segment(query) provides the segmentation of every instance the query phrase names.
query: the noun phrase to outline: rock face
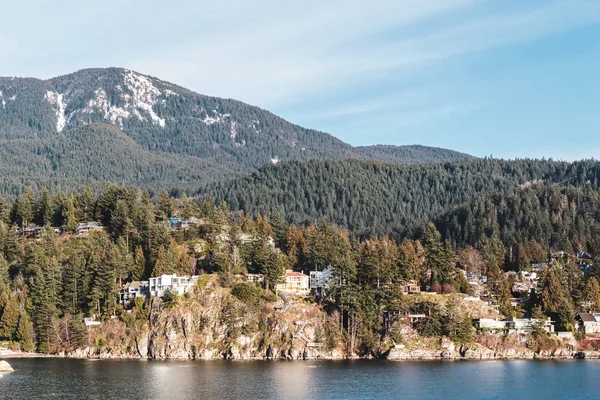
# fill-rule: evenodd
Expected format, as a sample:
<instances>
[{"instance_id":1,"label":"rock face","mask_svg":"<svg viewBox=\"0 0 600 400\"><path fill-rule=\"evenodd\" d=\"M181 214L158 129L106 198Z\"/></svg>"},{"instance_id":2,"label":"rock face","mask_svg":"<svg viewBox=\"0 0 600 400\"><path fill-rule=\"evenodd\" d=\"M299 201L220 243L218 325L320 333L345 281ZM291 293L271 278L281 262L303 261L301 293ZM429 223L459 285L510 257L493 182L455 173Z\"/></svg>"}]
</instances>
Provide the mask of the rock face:
<instances>
[{"instance_id":1,"label":"rock face","mask_svg":"<svg viewBox=\"0 0 600 400\"><path fill-rule=\"evenodd\" d=\"M11 365L7 362L3 360L4 361L0 361L0 373L3 373L13 372L14 370ZM1 374L0 375L1 377Z\"/></svg>"},{"instance_id":2,"label":"rock face","mask_svg":"<svg viewBox=\"0 0 600 400\"><path fill-rule=\"evenodd\" d=\"M291 301L290 306L284 310L274 310L274 303L246 304L231 295L228 289L223 288L210 280L205 286L197 288L195 293L188 299L181 299L177 305L166 305L159 299L154 298L143 316L125 325L125 320L112 319L89 331L87 345L64 355L68 357L92 358L193 359L217 359L238 360L261 359L344 359L343 345L338 343L330 349L332 340L327 341L325 332L334 331L333 323L318 306L300 301Z\"/></svg>"}]
</instances>

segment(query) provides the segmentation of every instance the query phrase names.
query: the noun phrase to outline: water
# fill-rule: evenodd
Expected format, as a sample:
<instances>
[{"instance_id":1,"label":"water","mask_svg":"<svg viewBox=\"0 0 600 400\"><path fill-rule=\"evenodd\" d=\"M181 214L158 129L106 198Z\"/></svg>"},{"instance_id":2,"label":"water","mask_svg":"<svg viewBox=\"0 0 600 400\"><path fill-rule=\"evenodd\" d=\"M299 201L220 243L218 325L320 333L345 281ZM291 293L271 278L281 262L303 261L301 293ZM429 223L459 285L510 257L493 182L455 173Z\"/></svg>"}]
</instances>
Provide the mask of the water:
<instances>
[{"instance_id":1,"label":"water","mask_svg":"<svg viewBox=\"0 0 600 400\"><path fill-rule=\"evenodd\" d=\"M397 398L408 399L505 399L568 399L600 398L600 361L519 361L399 362L377 361L264 361L165 361L79 360L57 359L10 359L16 371L0 379L0 399L188 399L365 399Z\"/></svg>"}]
</instances>

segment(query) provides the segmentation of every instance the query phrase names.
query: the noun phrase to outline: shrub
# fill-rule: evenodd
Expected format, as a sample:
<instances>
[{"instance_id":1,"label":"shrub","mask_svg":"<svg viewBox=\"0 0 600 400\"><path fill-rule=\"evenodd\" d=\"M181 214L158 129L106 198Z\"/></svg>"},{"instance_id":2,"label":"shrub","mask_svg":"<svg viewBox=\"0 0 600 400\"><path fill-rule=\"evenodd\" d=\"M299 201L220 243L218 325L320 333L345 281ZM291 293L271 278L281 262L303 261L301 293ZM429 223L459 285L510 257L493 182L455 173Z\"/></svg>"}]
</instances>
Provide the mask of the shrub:
<instances>
[{"instance_id":1,"label":"shrub","mask_svg":"<svg viewBox=\"0 0 600 400\"><path fill-rule=\"evenodd\" d=\"M263 291L255 286L243 283L239 283L234 285L231 291L231 294L241 301L247 304L258 304L260 300L263 295Z\"/></svg>"}]
</instances>

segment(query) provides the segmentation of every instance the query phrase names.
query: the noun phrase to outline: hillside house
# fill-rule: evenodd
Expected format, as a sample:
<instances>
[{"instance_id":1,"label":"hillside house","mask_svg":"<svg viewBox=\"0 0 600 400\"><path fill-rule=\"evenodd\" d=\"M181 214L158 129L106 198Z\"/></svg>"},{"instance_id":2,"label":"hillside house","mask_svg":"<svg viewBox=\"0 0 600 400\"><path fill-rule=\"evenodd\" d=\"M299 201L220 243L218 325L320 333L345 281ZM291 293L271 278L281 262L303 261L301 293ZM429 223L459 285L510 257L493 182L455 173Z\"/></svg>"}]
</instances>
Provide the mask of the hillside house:
<instances>
[{"instance_id":1,"label":"hillside house","mask_svg":"<svg viewBox=\"0 0 600 400\"><path fill-rule=\"evenodd\" d=\"M575 319L578 325L578 329L585 334L593 334L600 333L600 314L584 313L579 313Z\"/></svg>"},{"instance_id":2,"label":"hillside house","mask_svg":"<svg viewBox=\"0 0 600 400\"><path fill-rule=\"evenodd\" d=\"M410 280L404 284L402 288L402 293L405 294L418 294L422 291L421 290L419 283L415 280Z\"/></svg>"},{"instance_id":3,"label":"hillside house","mask_svg":"<svg viewBox=\"0 0 600 400\"><path fill-rule=\"evenodd\" d=\"M276 285L276 292L282 292L297 295L308 295L310 292L310 285L309 283L310 277L301 272L297 272L290 270L286 270L284 274L284 281Z\"/></svg>"},{"instance_id":4,"label":"hillside house","mask_svg":"<svg viewBox=\"0 0 600 400\"><path fill-rule=\"evenodd\" d=\"M252 274L248 273L250 274L246 274L246 277L249 282L256 283L260 283L264 282L264 275L262 274Z\"/></svg>"},{"instance_id":5,"label":"hillside house","mask_svg":"<svg viewBox=\"0 0 600 400\"><path fill-rule=\"evenodd\" d=\"M134 282L129 282L123 285L120 290L120 303L124 305L128 304L132 300L136 298L141 297L145 298L148 297L148 291L149 285L148 281L132 281Z\"/></svg>"},{"instance_id":6,"label":"hillside house","mask_svg":"<svg viewBox=\"0 0 600 400\"><path fill-rule=\"evenodd\" d=\"M178 218L174 217L168 219L170 228L179 228L186 229L190 227L193 223L191 219L185 218Z\"/></svg>"},{"instance_id":7,"label":"hillside house","mask_svg":"<svg viewBox=\"0 0 600 400\"><path fill-rule=\"evenodd\" d=\"M310 290L314 293L318 295L323 295L329 288L332 275L331 265L329 265L321 271L310 271L309 280Z\"/></svg>"},{"instance_id":8,"label":"hillside house","mask_svg":"<svg viewBox=\"0 0 600 400\"><path fill-rule=\"evenodd\" d=\"M149 278L149 290L150 296L159 297L163 297L166 291L170 291L175 294L180 296L190 291L191 290L200 276L192 276L191 278L187 276L178 276L174 274L170 275L163 275L156 277Z\"/></svg>"},{"instance_id":9,"label":"hillside house","mask_svg":"<svg viewBox=\"0 0 600 400\"><path fill-rule=\"evenodd\" d=\"M535 264L531 264L531 270L539 272L544 270L548 268L548 263L533 263Z\"/></svg>"},{"instance_id":10,"label":"hillside house","mask_svg":"<svg viewBox=\"0 0 600 400\"><path fill-rule=\"evenodd\" d=\"M23 235L27 238L31 239L35 238L36 239L41 237L43 229L43 227L37 226L33 226L35 227L31 227L25 228L23 230Z\"/></svg>"},{"instance_id":11,"label":"hillside house","mask_svg":"<svg viewBox=\"0 0 600 400\"><path fill-rule=\"evenodd\" d=\"M103 224L99 222L93 221L85 223L79 223L75 229L75 233L79 235L82 234L88 233L90 231L94 230L103 229Z\"/></svg>"}]
</instances>

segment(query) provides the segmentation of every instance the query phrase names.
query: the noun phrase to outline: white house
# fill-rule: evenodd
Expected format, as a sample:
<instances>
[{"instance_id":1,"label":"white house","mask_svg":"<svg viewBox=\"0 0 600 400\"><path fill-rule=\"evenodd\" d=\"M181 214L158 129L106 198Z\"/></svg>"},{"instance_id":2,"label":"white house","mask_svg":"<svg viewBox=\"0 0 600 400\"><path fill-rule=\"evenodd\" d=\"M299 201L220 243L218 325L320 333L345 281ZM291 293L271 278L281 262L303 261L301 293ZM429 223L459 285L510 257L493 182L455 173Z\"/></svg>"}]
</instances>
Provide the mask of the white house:
<instances>
[{"instance_id":1,"label":"white house","mask_svg":"<svg viewBox=\"0 0 600 400\"><path fill-rule=\"evenodd\" d=\"M579 330L586 334L591 334L600 333L600 314L584 313L580 313L575 318L578 324Z\"/></svg>"},{"instance_id":2,"label":"white house","mask_svg":"<svg viewBox=\"0 0 600 400\"><path fill-rule=\"evenodd\" d=\"M149 285L148 281L135 281L124 284L121 288L120 291L120 302L124 305L128 303L129 301L138 297L142 297L146 298L148 294L148 289Z\"/></svg>"},{"instance_id":3,"label":"white house","mask_svg":"<svg viewBox=\"0 0 600 400\"><path fill-rule=\"evenodd\" d=\"M264 275L262 274L254 274L248 273L250 274L246 274L246 277L249 282L256 283L256 282L260 283L264 282Z\"/></svg>"},{"instance_id":4,"label":"white house","mask_svg":"<svg viewBox=\"0 0 600 400\"><path fill-rule=\"evenodd\" d=\"M284 282L280 283L276 285L276 292L283 292L298 295L307 295L310 293L309 280L309 276L304 274L300 272L296 272L291 270L286 270L284 276Z\"/></svg>"},{"instance_id":5,"label":"white house","mask_svg":"<svg viewBox=\"0 0 600 400\"><path fill-rule=\"evenodd\" d=\"M190 290L195 284L199 277L200 276L192 276L191 278L187 276L178 276L174 274L172 275L162 275L158 277L153 277L149 279L149 290L150 296L159 297L165 296L164 295L167 290L180 296L190 291Z\"/></svg>"},{"instance_id":6,"label":"white house","mask_svg":"<svg viewBox=\"0 0 600 400\"><path fill-rule=\"evenodd\" d=\"M478 319L474 320L475 323L479 328L494 331L508 330L510 332L516 332L527 333L533 330L536 320L529 318L518 318L510 317L504 320L490 319ZM552 321L549 318L544 321L544 328L546 332L554 332L554 326Z\"/></svg>"},{"instance_id":7,"label":"white house","mask_svg":"<svg viewBox=\"0 0 600 400\"><path fill-rule=\"evenodd\" d=\"M83 223L79 223L76 228L75 230L76 234L83 234L96 229L103 229L103 227L102 223L93 221L91 222Z\"/></svg>"},{"instance_id":8,"label":"white house","mask_svg":"<svg viewBox=\"0 0 600 400\"><path fill-rule=\"evenodd\" d=\"M309 284L310 290L318 294L322 294L326 292L329 287L332 276L331 265L329 265L321 271L310 271L309 280Z\"/></svg>"}]
</instances>

